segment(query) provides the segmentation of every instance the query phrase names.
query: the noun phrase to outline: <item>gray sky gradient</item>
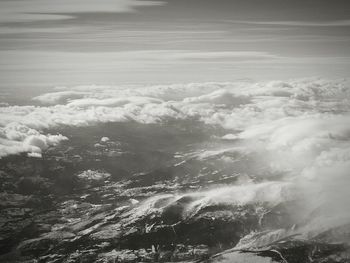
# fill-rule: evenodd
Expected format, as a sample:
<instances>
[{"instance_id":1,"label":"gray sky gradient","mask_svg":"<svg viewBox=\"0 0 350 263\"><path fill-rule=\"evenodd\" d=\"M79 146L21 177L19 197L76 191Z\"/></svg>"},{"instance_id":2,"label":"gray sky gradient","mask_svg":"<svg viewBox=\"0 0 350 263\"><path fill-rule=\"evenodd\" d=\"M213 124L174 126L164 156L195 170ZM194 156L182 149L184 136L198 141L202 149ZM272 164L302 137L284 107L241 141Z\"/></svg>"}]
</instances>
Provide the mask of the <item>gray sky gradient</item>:
<instances>
[{"instance_id":1,"label":"gray sky gradient","mask_svg":"<svg viewBox=\"0 0 350 263\"><path fill-rule=\"evenodd\" d=\"M95 84L146 83L227 81L244 78L261 79L279 79L316 76L327 77L348 77L350 66L350 1L346 0L263 0L160 0L154 1L134 0L0 0L0 88L3 92L17 88L24 89L28 87L49 87L62 85Z\"/></svg>"}]
</instances>

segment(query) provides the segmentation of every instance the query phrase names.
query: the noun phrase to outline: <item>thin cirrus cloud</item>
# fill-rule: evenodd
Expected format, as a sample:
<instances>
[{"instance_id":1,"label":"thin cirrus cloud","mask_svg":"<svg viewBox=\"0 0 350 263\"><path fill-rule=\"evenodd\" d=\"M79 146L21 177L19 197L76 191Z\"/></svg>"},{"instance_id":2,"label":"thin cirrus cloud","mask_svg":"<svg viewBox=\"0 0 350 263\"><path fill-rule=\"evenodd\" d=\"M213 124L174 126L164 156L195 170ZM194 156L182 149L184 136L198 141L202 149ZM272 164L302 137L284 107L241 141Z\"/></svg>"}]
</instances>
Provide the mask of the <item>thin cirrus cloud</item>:
<instances>
[{"instance_id":1,"label":"thin cirrus cloud","mask_svg":"<svg viewBox=\"0 0 350 263\"><path fill-rule=\"evenodd\" d=\"M18 51L14 52L8 51L0 51L1 56L10 60L14 63L23 61L24 63L32 61L34 58L36 62L39 62L41 58L47 62L50 60L48 58L54 58L54 62L57 63L68 61L70 57L83 62L84 59L105 60L112 57L118 63L125 61L165 61L169 62L177 60L200 60L231 59L236 61L243 60L270 59L275 59L282 58L277 55L268 52L252 51L211 51L189 50L132 50L130 51L108 52L104 53L92 52L87 53L77 52L56 52L38 51L34 52L26 51Z\"/></svg>"},{"instance_id":2,"label":"thin cirrus cloud","mask_svg":"<svg viewBox=\"0 0 350 263\"><path fill-rule=\"evenodd\" d=\"M350 26L350 20L344 20L324 21L255 21L235 20L231 20L228 22L239 24L260 25L284 26L307 27L339 27Z\"/></svg>"},{"instance_id":3,"label":"thin cirrus cloud","mask_svg":"<svg viewBox=\"0 0 350 263\"><path fill-rule=\"evenodd\" d=\"M156 1L125 0L63 0L59 1L49 0L18 0L14 1L10 0L4 0L0 2L0 22L22 22L46 20L59 20L72 18L74 13L102 12L119 13L134 12L137 7L163 5L165 2Z\"/></svg>"},{"instance_id":4,"label":"thin cirrus cloud","mask_svg":"<svg viewBox=\"0 0 350 263\"><path fill-rule=\"evenodd\" d=\"M181 67L191 67L192 72L196 74L201 74L202 70L207 70L209 65L217 65L220 63L234 65L240 65L250 63L286 60L276 55L268 52L248 51L212 51L190 50L133 50L131 51L107 52L64 52L42 51L0 51L0 56L5 61L10 61L10 63L0 63L0 71L8 73L0 76L0 86L24 83L33 83L41 85L44 83L50 85L69 85L69 83L79 84L92 83L112 83L117 81L128 82L133 81L140 82L146 79L150 82L155 81L156 72L167 70L170 73L164 72L172 78L174 74L183 70ZM157 76L157 81L167 82L167 76ZM216 73L221 68L214 69ZM178 81L184 81L182 76ZM171 75L171 70L176 73ZM22 77L18 81L18 76Z\"/></svg>"},{"instance_id":5,"label":"thin cirrus cloud","mask_svg":"<svg viewBox=\"0 0 350 263\"><path fill-rule=\"evenodd\" d=\"M183 52L175 54L169 54L171 55L167 58L180 59L191 59L195 60L200 59L198 60L207 59L227 59L244 60L267 59L273 59L280 58L276 55L274 55L267 52L249 51L223 51L209 52L211 51L204 52L200 52L196 51L198 52Z\"/></svg>"},{"instance_id":6,"label":"thin cirrus cloud","mask_svg":"<svg viewBox=\"0 0 350 263\"><path fill-rule=\"evenodd\" d=\"M185 50L140 50L138 51L132 51L116 52L115 54L121 59L123 58L128 60L132 59L141 60L143 59L148 60L163 60L167 61L178 60L216 60L214 59L234 60L238 61L268 59L275 59L280 58L276 55L267 52L251 51L207 51Z\"/></svg>"}]
</instances>

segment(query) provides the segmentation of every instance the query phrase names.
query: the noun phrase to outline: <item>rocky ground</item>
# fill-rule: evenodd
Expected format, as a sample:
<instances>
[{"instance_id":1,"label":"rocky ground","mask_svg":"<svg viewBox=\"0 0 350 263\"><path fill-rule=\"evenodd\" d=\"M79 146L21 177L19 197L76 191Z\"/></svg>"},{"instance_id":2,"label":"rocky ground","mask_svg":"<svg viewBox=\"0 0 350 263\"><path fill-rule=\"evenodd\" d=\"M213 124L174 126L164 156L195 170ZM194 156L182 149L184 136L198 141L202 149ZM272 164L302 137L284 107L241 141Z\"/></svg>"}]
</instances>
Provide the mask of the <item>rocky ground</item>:
<instances>
[{"instance_id":1,"label":"rocky ground","mask_svg":"<svg viewBox=\"0 0 350 263\"><path fill-rule=\"evenodd\" d=\"M192 157L191 151L213 147L220 143L215 136L222 136L219 131L186 122L166 125L112 124L92 128L82 136L77 129L68 129L64 134L70 134L68 143L48 150L41 159L22 156L11 156L1 159L0 230L0 262L7 262L286 262L290 263L315 262L350 262L349 246L350 226L328 230L311 237L298 236L296 229L301 228L293 220L293 211L298 208L298 203L293 201L272 204L264 201L246 204L239 204L208 201L202 192L227 185L233 185L240 180L257 180L240 158L229 153ZM224 157L236 160L234 168L222 161ZM106 137L101 140L101 133Z\"/></svg>"}]
</instances>

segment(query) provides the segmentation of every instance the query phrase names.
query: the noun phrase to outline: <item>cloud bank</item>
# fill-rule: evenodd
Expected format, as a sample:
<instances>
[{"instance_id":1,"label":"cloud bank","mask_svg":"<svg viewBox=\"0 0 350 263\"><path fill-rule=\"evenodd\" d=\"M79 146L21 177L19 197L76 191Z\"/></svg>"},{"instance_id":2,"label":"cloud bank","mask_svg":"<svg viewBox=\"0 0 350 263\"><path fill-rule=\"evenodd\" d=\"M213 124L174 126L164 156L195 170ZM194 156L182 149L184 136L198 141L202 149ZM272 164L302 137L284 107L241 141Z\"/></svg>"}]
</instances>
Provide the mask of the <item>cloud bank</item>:
<instances>
[{"instance_id":1,"label":"cloud bank","mask_svg":"<svg viewBox=\"0 0 350 263\"><path fill-rule=\"evenodd\" d=\"M268 149L279 150L286 148L290 151L300 152L317 148L322 151L340 141L343 146L349 136L349 92L347 80L330 81L319 79L306 79L287 82L274 81L259 83L240 82L232 83L202 83L144 86L80 86L69 88L61 87L54 92L41 95L32 99L40 102L42 106L5 106L0 108L0 121L2 138L14 142L23 142L28 136L35 135L48 136L39 132L45 129L53 129L62 125L77 126L85 126L108 122L136 121L142 123L153 123L172 118L177 119L183 119L196 117L209 125L219 125L226 129L240 132L225 136L247 141L257 140L265 143Z\"/></svg>"}]
</instances>

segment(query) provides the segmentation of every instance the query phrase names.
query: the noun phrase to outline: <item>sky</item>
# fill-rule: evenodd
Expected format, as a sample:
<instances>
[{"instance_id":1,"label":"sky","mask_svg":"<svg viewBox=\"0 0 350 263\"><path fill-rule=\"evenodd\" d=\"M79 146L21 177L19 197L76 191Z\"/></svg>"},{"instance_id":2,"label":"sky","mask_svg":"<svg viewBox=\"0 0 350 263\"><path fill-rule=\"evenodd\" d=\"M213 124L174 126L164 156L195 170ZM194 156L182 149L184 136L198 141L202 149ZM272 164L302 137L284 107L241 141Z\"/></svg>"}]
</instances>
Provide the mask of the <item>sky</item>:
<instances>
[{"instance_id":1,"label":"sky","mask_svg":"<svg viewBox=\"0 0 350 263\"><path fill-rule=\"evenodd\" d=\"M32 87L39 90L59 86L90 84L112 84L139 83L143 84L221 81L233 81L243 79L264 80L309 77L343 78L349 76L350 62L350 1L344 0L165 0L0 0L0 90L4 93L15 90L26 92Z\"/></svg>"}]
</instances>

